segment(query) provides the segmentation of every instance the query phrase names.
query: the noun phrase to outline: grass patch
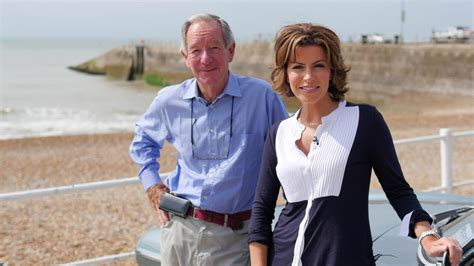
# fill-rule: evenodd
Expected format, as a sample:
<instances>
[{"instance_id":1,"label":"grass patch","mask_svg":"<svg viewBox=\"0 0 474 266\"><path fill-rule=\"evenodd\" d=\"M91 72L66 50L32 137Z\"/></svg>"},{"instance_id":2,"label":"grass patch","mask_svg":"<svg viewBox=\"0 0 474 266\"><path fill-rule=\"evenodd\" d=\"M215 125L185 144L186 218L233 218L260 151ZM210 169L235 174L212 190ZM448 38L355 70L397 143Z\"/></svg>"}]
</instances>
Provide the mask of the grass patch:
<instances>
[{"instance_id":1,"label":"grass patch","mask_svg":"<svg viewBox=\"0 0 474 266\"><path fill-rule=\"evenodd\" d=\"M161 87L167 86L171 84L170 83L166 77L158 75L159 74L147 74L146 76L145 74L145 79L146 83L152 86Z\"/></svg>"}]
</instances>

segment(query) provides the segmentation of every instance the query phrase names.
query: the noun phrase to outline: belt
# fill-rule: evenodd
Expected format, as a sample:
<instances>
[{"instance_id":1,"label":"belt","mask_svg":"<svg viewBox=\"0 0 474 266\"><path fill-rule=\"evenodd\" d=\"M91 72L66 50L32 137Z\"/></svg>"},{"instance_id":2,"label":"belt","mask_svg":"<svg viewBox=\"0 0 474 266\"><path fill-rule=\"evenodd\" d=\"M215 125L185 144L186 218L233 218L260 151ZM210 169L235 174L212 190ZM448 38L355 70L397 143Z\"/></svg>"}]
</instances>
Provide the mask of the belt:
<instances>
[{"instance_id":1,"label":"belt","mask_svg":"<svg viewBox=\"0 0 474 266\"><path fill-rule=\"evenodd\" d=\"M200 220L213 223L236 230L242 229L244 221L249 220L251 216L251 210L248 210L241 212L233 214L225 214L199 209L194 207L190 207L187 214L190 216Z\"/></svg>"}]
</instances>

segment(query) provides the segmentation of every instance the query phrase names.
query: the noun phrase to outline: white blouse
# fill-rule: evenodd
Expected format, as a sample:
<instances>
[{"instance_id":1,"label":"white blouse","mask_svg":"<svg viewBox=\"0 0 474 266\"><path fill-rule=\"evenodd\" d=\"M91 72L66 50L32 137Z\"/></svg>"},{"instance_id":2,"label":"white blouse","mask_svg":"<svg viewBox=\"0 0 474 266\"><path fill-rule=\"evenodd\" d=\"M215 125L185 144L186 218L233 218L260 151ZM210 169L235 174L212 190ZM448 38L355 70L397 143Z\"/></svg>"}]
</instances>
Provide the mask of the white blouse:
<instances>
[{"instance_id":1,"label":"white blouse","mask_svg":"<svg viewBox=\"0 0 474 266\"><path fill-rule=\"evenodd\" d=\"M305 126L297 120L300 110L293 116L281 122L276 137L276 150L278 161L276 168L277 175L281 183L287 199L291 203L323 197L330 196L339 196L348 158L357 130L359 119L359 106L354 106L346 107L346 101L340 101L337 109L328 115L322 118L322 124L317 128L316 133L307 156L296 146L296 141L300 139Z\"/></svg>"}]
</instances>

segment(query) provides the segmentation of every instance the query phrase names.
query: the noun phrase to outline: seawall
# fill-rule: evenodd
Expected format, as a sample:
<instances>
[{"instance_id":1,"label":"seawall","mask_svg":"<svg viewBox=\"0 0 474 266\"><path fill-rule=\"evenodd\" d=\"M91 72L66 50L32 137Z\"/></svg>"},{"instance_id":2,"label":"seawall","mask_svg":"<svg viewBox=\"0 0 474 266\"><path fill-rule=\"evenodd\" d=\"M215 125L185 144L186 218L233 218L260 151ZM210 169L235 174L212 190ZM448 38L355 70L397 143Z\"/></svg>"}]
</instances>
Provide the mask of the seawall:
<instances>
[{"instance_id":1,"label":"seawall","mask_svg":"<svg viewBox=\"0 0 474 266\"><path fill-rule=\"evenodd\" d=\"M346 65L351 67L349 74L349 86L361 91L370 92L375 91L379 93L394 94L406 91L429 92L462 95L474 97L474 45L470 44L417 44L395 45L386 44L382 45L367 45L346 43L341 46ZM249 44L245 44L238 48L232 68L240 73L255 75L269 80L272 61L272 44L268 42L257 42Z\"/></svg>"},{"instance_id":2,"label":"seawall","mask_svg":"<svg viewBox=\"0 0 474 266\"><path fill-rule=\"evenodd\" d=\"M474 44L416 44L396 45L392 44L374 45L366 45L345 43L342 47L346 64L352 67L349 73L349 85L359 91L368 92L376 92L390 95L406 91L452 94L474 97ZM171 83L178 82L182 79L191 76L178 50L178 45L172 44L156 44L154 45L146 45L144 51L144 74L156 74L168 77ZM237 73L254 76L269 80L271 71L273 44L268 41L255 41L237 46L236 54L230 69ZM129 45L116 48L105 54L74 67L76 68L87 67L97 73L101 72L112 78L125 78L129 76L133 58L136 53L133 46Z\"/></svg>"},{"instance_id":3,"label":"seawall","mask_svg":"<svg viewBox=\"0 0 474 266\"><path fill-rule=\"evenodd\" d=\"M389 94L404 91L430 92L474 96L474 48L473 44L461 45L430 45L344 45L344 55L346 60L352 67L350 74L350 82L359 89L374 91L382 91Z\"/></svg>"}]
</instances>

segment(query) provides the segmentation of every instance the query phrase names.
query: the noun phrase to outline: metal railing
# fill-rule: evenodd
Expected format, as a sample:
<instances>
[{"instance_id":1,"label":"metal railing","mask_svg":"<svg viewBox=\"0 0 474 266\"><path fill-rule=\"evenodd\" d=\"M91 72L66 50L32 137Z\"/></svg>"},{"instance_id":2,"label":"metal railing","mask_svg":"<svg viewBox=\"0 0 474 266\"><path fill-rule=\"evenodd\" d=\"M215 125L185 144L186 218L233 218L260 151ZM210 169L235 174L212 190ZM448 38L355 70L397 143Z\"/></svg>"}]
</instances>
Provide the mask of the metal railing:
<instances>
[{"instance_id":1,"label":"metal railing","mask_svg":"<svg viewBox=\"0 0 474 266\"><path fill-rule=\"evenodd\" d=\"M80 266L85 265L83 266L92 265L97 265L107 263L113 263L118 261L132 258L135 256L135 252L133 251L129 252L112 255L101 257L72 262L64 264L59 264L62 265L69 265Z\"/></svg>"},{"instance_id":2,"label":"metal railing","mask_svg":"<svg viewBox=\"0 0 474 266\"><path fill-rule=\"evenodd\" d=\"M0 194L0 202L5 201L13 200L17 200L47 196L74 193L93 190L109 188L122 186L140 183L138 177L128 177L126 178L111 180L69 185L64 186L32 190L15 192L10 193ZM164 174L167 175L168 173Z\"/></svg>"},{"instance_id":3,"label":"metal railing","mask_svg":"<svg viewBox=\"0 0 474 266\"><path fill-rule=\"evenodd\" d=\"M425 192L432 191L440 191L444 193L451 193L454 186L455 187L474 184L474 180L467 180L459 182L453 184L452 177L453 137L467 137L474 136L474 131L452 132L450 129L442 128L439 135L433 135L397 140L393 141L395 145L425 142L436 140L440 140L441 181L441 186L424 190ZM123 186L140 183L138 177L128 177L120 179L94 182L41 189L0 194L0 202L55 195L67 194L72 193ZM115 262L119 260L128 259L136 255L134 251L130 252L107 256L68 263L63 265L92 265ZM167 177L170 173L159 174L164 178Z\"/></svg>"},{"instance_id":4,"label":"metal railing","mask_svg":"<svg viewBox=\"0 0 474 266\"><path fill-rule=\"evenodd\" d=\"M468 180L455 183L452 182L453 178L452 170L453 148L453 137L465 137L474 136L474 131L452 132L452 130L448 128L442 128L439 135L433 135L411 138L399 140L394 141L395 144L408 144L417 143L436 140L440 139L440 150L441 172L441 186L427 189L423 190L425 192L430 192L439 191L443 193L451 193L453 188L466 185L474 184L474 180Z\"/></svg>"}]
</instances>

